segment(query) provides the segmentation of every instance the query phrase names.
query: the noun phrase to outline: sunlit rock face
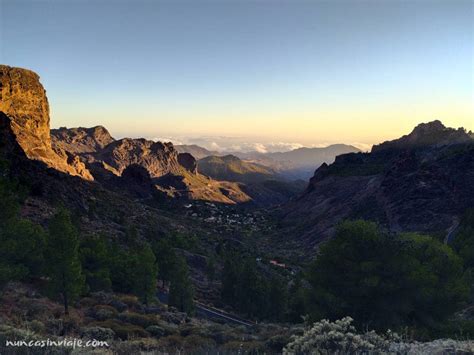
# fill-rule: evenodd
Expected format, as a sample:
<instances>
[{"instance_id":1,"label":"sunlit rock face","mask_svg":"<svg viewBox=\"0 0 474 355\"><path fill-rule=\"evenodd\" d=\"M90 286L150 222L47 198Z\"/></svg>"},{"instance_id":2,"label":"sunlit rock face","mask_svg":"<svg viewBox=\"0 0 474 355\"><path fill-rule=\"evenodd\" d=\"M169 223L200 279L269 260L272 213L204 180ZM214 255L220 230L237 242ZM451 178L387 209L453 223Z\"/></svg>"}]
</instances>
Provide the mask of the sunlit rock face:
<instances>
[{"instance_id":1,"label":"sunlit rock face","mask_svg":"<svg viewBox=\"0 0 474 355\"><path fill-rule=\"evenodd\" d=\"M77 175L89 180L94 179L81 161L62 150L56 151L51 148L49 105L45 90L40 82L37 74L29 70L0 65L0 109L10 120L10 125L18 143L24 151L28 158L42 161L50 167L72 175Z\"/></svg>"}]
</instances>

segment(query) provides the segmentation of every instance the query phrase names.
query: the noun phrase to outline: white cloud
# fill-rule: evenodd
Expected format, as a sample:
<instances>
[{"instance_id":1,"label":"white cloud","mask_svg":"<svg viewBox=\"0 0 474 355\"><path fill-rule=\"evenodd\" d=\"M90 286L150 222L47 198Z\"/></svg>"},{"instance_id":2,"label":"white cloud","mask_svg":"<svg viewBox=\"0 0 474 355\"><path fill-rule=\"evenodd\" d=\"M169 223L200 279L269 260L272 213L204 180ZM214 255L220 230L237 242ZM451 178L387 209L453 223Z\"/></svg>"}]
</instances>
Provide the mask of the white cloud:
<instances>
[{"instance_id":1,"label":"white cloud","mask_svg":"<svg viewBox=\"0 0 474 355\"><path fill-rule=\"evenodd\" d=\"M299 143L291 142L272 142L266 145L269 152L281 152L294 150L303 147L303 145Z\"/></svg>"},{"instance_id":2,"label":"white cloud","mask_svg":"<svg viewBox=\"0 0 474 355\"><path fill-rule=\"evenodd\" d=\"M311 144L303 144L296 142L285 142L281 141L273 142L264 142L257 140L253 141L243 137L211 136L194 137L176 136L160 136L151 138L153 141L170 142L176 145L189 144L195 144L212 151L217 151L223 153L238 152L242 153L249 152L269 153L290 151L298 148L307 147L311 148L316 147L320 148L328 146L335 143L326 142ZM370 151L372 146L371 144L357 142L351 143L351 142L346 143L352 145L364 151Z\"/></svg>"},{"instance_id":3,"label":"white cloud","mask_svg":"<svg viewBox=\"0 0 474 355\"><path fill-rule=\"evenodd\" d=\"M215 150L219 151L222 150L218 143L214 142L211 142L209 146L210 150Z\"/></svg>"},{"instance_id":4,"label":"white cloud","mask_svg":"<svg viewBox=\"0 0 474 355\"><path fill-rule=\"evenodd\" d=\"M252 145L254 150L260 153L266 153L268 152L267 148L264 144L260 143L253 143Z\"/></svg>"}]
</instances>

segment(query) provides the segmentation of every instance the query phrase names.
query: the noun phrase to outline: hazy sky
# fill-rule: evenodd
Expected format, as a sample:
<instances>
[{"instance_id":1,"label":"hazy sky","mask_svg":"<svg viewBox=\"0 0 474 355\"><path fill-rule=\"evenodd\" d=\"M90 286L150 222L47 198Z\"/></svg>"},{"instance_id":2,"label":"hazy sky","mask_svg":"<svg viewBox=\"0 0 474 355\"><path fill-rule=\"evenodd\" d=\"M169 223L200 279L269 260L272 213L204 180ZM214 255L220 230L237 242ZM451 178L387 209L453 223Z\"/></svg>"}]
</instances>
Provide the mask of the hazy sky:
<instances>
[{"instance_id":1,"label":"hazy sky","mask_svg":"<svg viewBox=\"0 0 474 355\"><path fill-rule=\"evenodd\" d=\"M220 136L231 137L250 142L280 142L306 145L339 142L370 144L407 133L419 122L440 119L447 125L474 129L474 17L472 0L334 1L198 1L146 1L56 0L44 1L0 0L0 63L29 68L39 73L49 95L53 127L105 125L116 136L179 137Z\"/></svg>"}]
</instances>

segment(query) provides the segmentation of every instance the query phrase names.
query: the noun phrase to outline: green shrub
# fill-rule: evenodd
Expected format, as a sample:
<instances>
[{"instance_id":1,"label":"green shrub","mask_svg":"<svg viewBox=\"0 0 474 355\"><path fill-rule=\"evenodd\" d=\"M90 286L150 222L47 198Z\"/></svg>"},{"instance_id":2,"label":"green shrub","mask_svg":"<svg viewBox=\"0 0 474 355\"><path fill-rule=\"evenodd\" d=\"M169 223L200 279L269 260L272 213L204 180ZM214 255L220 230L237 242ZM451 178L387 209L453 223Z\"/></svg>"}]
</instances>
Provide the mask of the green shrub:
<instances>
[{"instance_id":1,"label":"green shrub","mask_svg":"<svg viewBox=\"0 0 474 355\"><path fill-rule=\"evenodd\" d=\"M394 235L388 234L375 223L360 220L343 222L338 226L335 237L320 246L318 256L311 265L307 274L307 280L310 286L306 303L312 320L329 319L339 319L350 314L360 325L369 324L375 329L395 329L406 326L423 327L431 327L437 323L443 323L462 307L469 297L469 284L464 277L462 260L455 254L451 248L430 237L413 233Z\"/></svg>"},{"instance_id":2,"label":"green shrub","mask_svg":"<svg viewBox=\"0 0 474 355\"><path fill-rule=\"evenodd\" d=\"M149 333L144 330L143 328L132 324L126 323L116 320L108 320L104 321L98 321L89 323L89 328L94 326L104 328L108 328L114 331L117 337L123 340L134 339L132 338L148 337Z\"/></svg>"},{"instance_id":3,"label":"green shrub","mask_svg":"<svg viewBox=\"0 0 474 355\"><path fill-rule=\"evenodd\" d=\"M38 320L33 320L27 323L28 329L29 329L35 333L43 333L45 330L46 329L44 323Z\"/></svg>"},{"instance_id":4,"label":"green shrub","mask_svg":"<svg viewBox=\"0 0 474 355\"><path fill-rule=\"evenodd\" d=\"M176 350L181 350L183 347L184 342L184 338L178 335L169 335L171 336L164 337L160 339L159 340L159 344L158 342L160 349L161 349L172 352L176 352Z\"/></svg>"},{"instance_id":5,"label":"green shrub","mask_svg":"<svg viewBox=\"0 0 474 355\"><path fill-rule=\"evenodd\" d=\"M125 322L140 326L144 328L148 327L152 325L156 325L158 321L157 317L154 315L145 315L132 312L126 312L118 315L118 319L123 320L121 321Z\"/></svg>"},{"instance_id":6,"label":"green shrub","mask_svg":"<svg viewBox=\"0 0 474 355\"><path fill-rule=\"evenodd\" d=\"M177 335L178 331L179 333L179 328L176 324L168 323L164 321L161 320L156 324L164 330L166 336L173 335Z\"/></svg>"},{"instance_id":7,"label":"green shrub","mask_svg":"<svg viewBox=\"0 0 474 355\"><path fill-rule=\"evenodd\" d=\"M153 336L158 338L164 336L165 334L165 329L164 329L161 327L156 325L152 325L148 327L145 330Z\"/></svg>"},{"instance_id":8,"label":"green shrub","mask_svg":"<svg viewBox=\"0 0 474 355\"><path fill-rule=\"evenodd\" d=\"M474 320L451 320L435 326L429 330L429 338L434 339L441 338L464 339L474 339Z\"/></svg>"},{"instance_id":9,"label":"green shrub","mask_svg":"<svg viewBox=\"0 0 474 355\"><path fill-rule=\"evenodd\" d=\"M208 350L214 349L216 346L216 342L213 340L209 338L202 337L198 335L191 335L184 338L184 348L186 352L199 353L205 353L207 349Z\"/></svg>"},{"instance_id":10,"label":"green shrub","mask_svg":"<svg viewBox=\"0 0 474 355\"><path fill-rule=\"evenodd\" d=\"M265 354L265 343L258 341L232 341L223 345L220 349L224 352L244 354Z\"/></svg>"},{"instance_id":11,"label":"green shrub","mask_svg":"<svg viewBox=\"0 0 474 355\"><path fill-rule=\"evenodd\" d=\"M140 307L140 303L137 296L129 295L123 295L119 296L120 301L124 303L130 308L135 308Z\"/></svg>"},{"instance_id":12,"label":"green shrub","mask_svg":"<svg viewBox=\"0 0 474 355\"><path fill-rule=\"evenodd\" d=\"M23 329L19 329L11 326L4 325L0 325L0 344L4 345L6 340L30 340L37 339L37 337L32 331Z\"/></svg>"},{"instance_id":13,"label":"green shrub","mask_svg":"<svg viewBox=\"0 0 474 355\"><path fill-rule=\"evenodd\" d=\"M31 320L36 319L45 319L51 316L53 312L54 308L57 312L61 313L62 312L61 308L57 307L52 308L48 303L43 300L39 299L33 299L24 297L19 300L19 306L24 309L26 314L26 318Z\"/></svg>"},{"instance_id":14,"label":"green shrub","mask_svg":"<svg viewBox=\"0 0 474 355\"><path fill-rule=\"evenodd\" d=\"M231 342L239 340L240 337L231 330L223 330L221 331L216 331L216 332L212 334L212 338L219 344L222 344Z\"/></svg>"},{"instance_id":15,"label":"green shrub","mask_svg":"<svg viewBox=\"0 0 474 355\"><path fill-rule=\"evenodd\" d=\"M395 334L387 333L387 335L379 335L373 331L361 334L357 332L356 328L351 325L354 319L346 317L333 323L325 319L316 323L310 328L305 331L303 335L294 337L292 341L283 349L283 354L348 354L371 353L384 353L388 352L391 342L398 341L401 339Z\"/></svg>"},{"instance_id":16,"label":"green shrub","mask_svg":"<svg viewBox=\"0 0 474 355\"><path fill-rule=\"evenodd\" d=\"M87 339L93 339L105 341L106 340L110 340L115 338L115 333L112 329L95 326L91 326L93 327L85 327L80 329L80 332L81 336Z\"/></svg>"},{"instance_id":17,"label":"green shrub","mask_svg":"<svg viewBox=\"0 0 474 355\"><path fill-rule=\"evenodd\" d=\"M98 302L96 299L89 297L84 297L79 300L79 305L82 307L89 308L87 307L92 307L98 304Z\"/></svg>"},{"instance_id":18,"label":"green shrub","mask_svg":"<svg viewBox=\"0 0 474 355\"><path fill-rule=\"evenodd\" d=\"M265 344L266 348L272 353L281 353L283 348L290 342L290 336L286 335L275 335L267 340Z\"/></svg>"},{"instance_id":19,"label":"green shrub","mask_svg":"<svg viewBox=\"0 0 474 355\"><path fill-rule=\"evenodd\" d=\"M180 327L179 326L180 335L186 337L190 335L195 334L198 330L199 328L192 325L191 325L186 324Z\"/></svg>"},{"instance_id":20,"label":"green shrub","mask_svg":"<svg viewBox=\"0 0 474 355\"><path fill-rule=\"evenodd\" d=\"M93 315L95 319L102 320L111 319L117 317L118 313L116 309L108 305L97 305L93 307Z\"/></svg>"}]
</instances>

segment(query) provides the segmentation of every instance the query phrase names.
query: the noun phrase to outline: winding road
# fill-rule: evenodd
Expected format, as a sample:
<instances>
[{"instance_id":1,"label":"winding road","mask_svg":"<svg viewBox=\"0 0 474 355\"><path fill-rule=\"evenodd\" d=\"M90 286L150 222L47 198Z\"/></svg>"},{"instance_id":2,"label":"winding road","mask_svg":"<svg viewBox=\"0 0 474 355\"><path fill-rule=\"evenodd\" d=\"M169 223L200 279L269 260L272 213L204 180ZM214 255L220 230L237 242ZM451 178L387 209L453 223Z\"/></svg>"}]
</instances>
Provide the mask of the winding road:
<instances>
[{"instance_id":1,"label":"winding road","mask_svg":"<svg viewBox=\"0 0 474 355\"><path fill-rule=\"evenodd\" d=\"M222 310L207 306L197 301L194 301L196 317L201 318L220 320L225 322L234 324L247 326L251 327L256 324L232 314L226 312ZM161 290L157 293L159 300L163 303L168 304L168 293Z\"/></svg>"}]
</instances>

